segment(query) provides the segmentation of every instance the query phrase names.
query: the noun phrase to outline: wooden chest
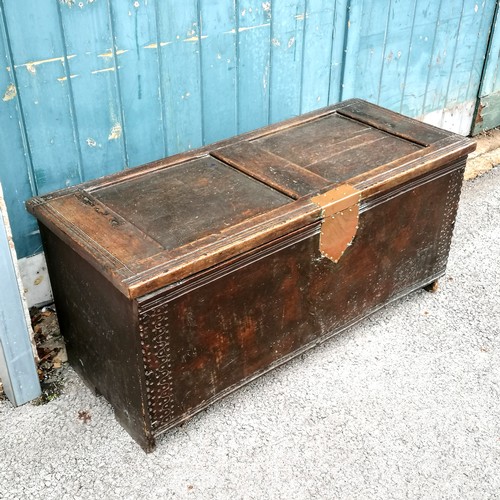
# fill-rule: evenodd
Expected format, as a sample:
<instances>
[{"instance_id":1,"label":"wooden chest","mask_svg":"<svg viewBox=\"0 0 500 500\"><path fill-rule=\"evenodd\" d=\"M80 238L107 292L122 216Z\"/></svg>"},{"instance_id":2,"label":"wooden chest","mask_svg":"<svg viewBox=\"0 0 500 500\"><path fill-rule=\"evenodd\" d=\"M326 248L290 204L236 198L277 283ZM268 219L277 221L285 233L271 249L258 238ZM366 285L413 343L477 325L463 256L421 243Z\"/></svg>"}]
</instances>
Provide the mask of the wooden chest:
<instances>
[{"instance_id":1,"label":"wooden chest","mask_svg":"<svg viewBox=\"0 0 500 500\"><path fill-rule=\"evenodd\" d=\"M61 328L68 344L70 362L83 379L114 406L117 419L147 452L153 449L156 437L237 388L349 326L393 300L437 280L445 271L467 154L476 146L467 139L404 117L359 100L352 100L191 152L30 200L27 207L39 220Z\"/></svg>"}]
</instances>

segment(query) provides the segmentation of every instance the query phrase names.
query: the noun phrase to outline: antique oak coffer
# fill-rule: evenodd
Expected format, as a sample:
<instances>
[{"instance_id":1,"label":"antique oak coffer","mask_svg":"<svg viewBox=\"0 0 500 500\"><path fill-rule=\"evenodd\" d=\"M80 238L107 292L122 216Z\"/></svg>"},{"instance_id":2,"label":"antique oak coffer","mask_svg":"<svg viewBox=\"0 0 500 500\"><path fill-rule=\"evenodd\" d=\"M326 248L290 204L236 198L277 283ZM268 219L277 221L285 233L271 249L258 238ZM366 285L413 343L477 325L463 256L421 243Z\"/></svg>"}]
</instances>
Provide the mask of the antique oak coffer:
<instances>
[{"instance_id":1,"label":"antique oak coffer","mask_svg":"<svg viewBox=\"0 0 500 500\"><path fill-rule=\"evenodd\" d=\"M27 208L38 218L60 323L72 365L82 378L113 405L117 419L147 452L154 448L156 437L251 380L326 339L393 300L436 281L445 271L467 154L474 149L474 143L465 138L404 117L359 100L351 100L203 148L30 200Z\"/></svg>"}]
</instances>

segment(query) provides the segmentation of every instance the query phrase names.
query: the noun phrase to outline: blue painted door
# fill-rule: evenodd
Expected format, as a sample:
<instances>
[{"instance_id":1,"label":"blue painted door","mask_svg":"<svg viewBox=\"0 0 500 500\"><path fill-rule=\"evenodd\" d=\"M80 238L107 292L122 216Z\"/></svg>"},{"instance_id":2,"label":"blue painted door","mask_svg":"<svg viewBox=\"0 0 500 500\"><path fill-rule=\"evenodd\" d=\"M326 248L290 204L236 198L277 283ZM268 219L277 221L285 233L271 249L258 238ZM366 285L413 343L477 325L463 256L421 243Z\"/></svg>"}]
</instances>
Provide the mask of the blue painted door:
<instances>
[{"instance_id":1,"label":"blue painted door","mask_svg":"<svg viewBox=\"0 0 500 500\"><path fill-rule=\"evenodd\" d=\"M497 6L494 21L491 28L490 37L486 56L486 60L479 92L479 97L474 124L474 134L500 126L500 2L497 2Z\"/></svg>"},{"instance_id":2,"label":"blue painted door","mask_svg":"<svg viewBox=\"0 0 500 500\"><path fill-rule=\"evenodd\" d=\"M462 132L470 127L497 2L493 0L271 0L113 0L0 0L0 180L3 184L19 257L29 256L41 250L35 221L25 213L23 203L27 198L199 146L355 96Z\"/></svg>"}]
</instances>

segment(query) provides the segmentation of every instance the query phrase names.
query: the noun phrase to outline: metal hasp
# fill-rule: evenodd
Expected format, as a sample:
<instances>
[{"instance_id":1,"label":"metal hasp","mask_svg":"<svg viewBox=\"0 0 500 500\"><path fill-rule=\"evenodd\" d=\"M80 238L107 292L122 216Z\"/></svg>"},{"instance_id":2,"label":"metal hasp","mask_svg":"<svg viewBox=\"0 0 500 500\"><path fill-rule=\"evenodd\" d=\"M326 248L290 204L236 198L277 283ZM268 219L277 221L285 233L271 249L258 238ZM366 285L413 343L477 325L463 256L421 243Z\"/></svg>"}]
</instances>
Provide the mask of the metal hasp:
<instances>
[{"instance_id":1,"label":"metal hasp","mask_svg":"<svg viewBox=\"0 0 500 500\"><path fill-rule=\"evenodd\" d=\"M322 255L337 263L347 248L352 243L358 228L360 192L348 184L343 184L311 199L311 201L322 208L323 216L320 239L320 250Z\"/></svg>"},{"instance_id":2,"label":"metal hasp","mask_svg":"<svg viewBox=\"0 0 500 500\"><path fill-rule=\"evenodd\" d=\"M13 248L2 191L0 185L0 275L3 282L0 305L0 376L6 396L14 406L19 406L39 396L41 392L37 374L27 321L14 264L15 260L15 252Z\"/></svg>"}]
</instances>

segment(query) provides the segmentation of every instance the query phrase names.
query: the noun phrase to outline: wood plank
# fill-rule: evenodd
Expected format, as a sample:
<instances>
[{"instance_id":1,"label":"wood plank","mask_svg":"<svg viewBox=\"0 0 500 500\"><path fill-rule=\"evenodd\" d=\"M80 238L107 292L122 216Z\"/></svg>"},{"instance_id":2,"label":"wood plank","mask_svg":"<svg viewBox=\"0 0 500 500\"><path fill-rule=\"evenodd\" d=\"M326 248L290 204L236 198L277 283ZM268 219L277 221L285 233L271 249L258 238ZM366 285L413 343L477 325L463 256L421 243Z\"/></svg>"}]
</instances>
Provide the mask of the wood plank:
<instances>
[{"instance_id":1,"label":"wood plank","mask_svg":"<svg viewBox=\"0 0 500 500\"><path fill-rule=\"evenodd\" d=\"M367 128L367 129L347 139L330 143L324 150L314 156L311 162L304 167L308 169L319 163L327 160L339 154L345 154L352 149L356 149L365 144L372 144L387 137L387 134L375 129Z\"/></svg>"},{"instance_id":2,"label":"wood plank","mask_svg":"<svg viewBox=\"0 0 500 500\"><path fill-rule=\"evenodd\" d=\"M344 182L353 177L366 172L370 172L374 169L397 159L403 158L411 153L420 152L417 154L422 155L422 147L407 141L385 134L380 133L361 136L356 147L339 152L327 158L312 164L307 167L311 171L322 176L332 182Z\"/></svg>"},{"instance_id":3,"label":"wood plank","mask_svg":"<svg viewBox=\"0 0 500 500\"><path fill-rule=\"evenodd\" d=\"M166 123L167 145L167 151L169 155L196 148L203 144L203 133L200 61L200 37L204 37L199 22L196 0L183 1L181 9L176 2L158 2L158 9L157 13L160 44L159 48L162 72L161 90L164 103L164 118Z\"/></svg>"},{"instance_id":4,"label":"wood plank","mask_svg":"<svg viewBox=\"0 0 500 500\"><path fill-rule=\"evenodd\" d=\"M494 18L490 26L491 32L491 37L490 42L486 56L485 65L485 69L481 86L481 96L486 96L494 93L500 91L500 10L498 6L494 13Z\"/></svg>"},{"instance_id":5,"label":"wood plank","mask_svg":"<svg viewBox=\"0 0 500 500\"><path fill-rule=\"evenodd\" d=\"M253 143L243 141L231 146L219 149L211 154L214 156L243 172L271 186L281 192L296 199L321 189L329 185L328 180L299 166L257 146Z\"/></svg>"},{"instance_id":6,"label":"wood plank","mask_svg":"<svg viewBox=\"0 0 500 500\"><path fill-rule=\"evenodd\" d=\"M203 120L204 142L206 144L230 137L237 133L237 57L236 34L231 32L236 29L236 2L200 0L200 14L203 24L203 33L206 37L201 40L201 63L203 107Z\"/></svg>"},{"instance_id":7,"label":"wood plank","mask_svg":"<svg viewBox=\"0 0 500 500\"><path fill-rule=\"evenodd\" d=\"M65 81L72 88L80 145L82 151L83 175L85 180L91 179L126 168L128 160L125 147L122 110L117 75L121 58L128 54L121 54L120 47L115 47L108 1L104 2L82 2L82 7L71 2L60 3L63 30L68 54L76 56L68 60L68 66L71 73Z\"/></svg>"},{"instance_id":8,"label":"wood plank","mask_svg":"<svg viewBox=\"0 0 500 500\"><path fill-rule=\"evenodd\" d=\"M28 0L21 0L14 2L4 2L4 12L13 59L11 70L16 74L18 97L21 103L29 150L33 167L34 181L38 193L46 193L64 186L72 185L82 181L79 146L75 141L77 132L72 118L71 95L67 80L68 76L65 62L66 50L61 33L58 14L58 3L51 0L42 0L35 2ZM76 56L71 51L68 56Z\"/></svg>"},{"instance_id":9,"label":"wood plank","mask_svg":"<svg viewBox=\"0 0 500 500\"><path fill-rule=\"evenodd\" d=\"M16 253L13 247L7 214L1 184L0 187L0 276L2 276L2 299L0 303L0 378L4 387L5 393L14 406L24 404L40 395L40 386L34 356L31 325L29 325L29 315L22 291Z\"/></svg>"},{"instance_id":10,"label":"wood plank","mask_svg":"<svg viewBox=\"0 0 500 500\"><path fill-rule=\"evenodd\" d=\"M471 131L474 112L477 101L477 96L481 94L481 80L484 68L487 72L487 63L483 57L489 46L490 32L493 28L495 10L495 2L487 2L481 3L466 1L459 37L458 44L462 49L456 57L454 73L460 75L459 81L454 79L451 83L447 98L446 108L450 108L455 103L471 103L469 111L460 115L460 128L467 136ZM443 121L444 128L449 129L456 122L457 117L449 116L445 113ZM469 43L470 34L477 32L475 43Z\"/></svg>"},{"instance_id":11,"label":"wood plank","mask_svg":"<svg viewBox=\"0 0 500 500\"><path fill-rule=\"evenodd\" d=\"M164 250L163 246L118 214L85 191L78 191L72 195L54 200L51 206L59 218L63 220L66 227L73 231L81 232L96 245L109 254L112 259L116 260L126 267L136 261L138 255L146 257L158 254Z\"/></svg>"},{"instance_id":12,"label":"wood plank","mask_svg":"<svg viewBox=\"0 0 500 500\"><path fill-rule=\"evenodd\" d=\"M301 88L302 82L304 38L306 19L306 0L274 0L268 4L270 10L272 4L271 31L271 61L269 85L270 97L269 122L274 123L300 114L301 108Z\"/></svg>"},{"instance_id":13,"label":"wood plank","mask_svg":"<svg viewBox=\"0 0 500 500\"><path fill-rule=\"evenodd\" d=\"M388 14L390 21L387 25L387 29L381 73L377 99L377 104L388 108L398 112L401 108L405 90L405 86L408 73L408 60L410 53L412 37L412 32L415 22L415 11L417 0L392 0L390 6Z\"/></svg>"},{"instance_id":14,"label":"wood plank","mask_svg":"<svg viewBox=\"0 0 500 500\"><path fill-rule=\"evenodd\" d=\"M410 40L410 52L407 61L407 74L405 82L403 102L400 110L403 114L414 117L420 116L424 114L424 103L426 98L427 84L429 77L429 69L434 61L432 57L434 40L436 34L439 17L440 2L436 1L422 0L417 0L415 8L415 20Z\"/></svg>"},{"instance_id":15,"label":"wood plank","mask_svg":"<svg viewBox=\"0 0 500 500\"><path fill-rule=\"evenodd\" d=\"M481 101L474 111L471 121L471 125L467 131L471 133L477 133L475 116L484 104L482 98L500 91L500 78L498 78L500 59L500 28L498 11L499 7L497 3L496 9L493 1L478 5L478 11L481 15L481 19L479 31L470 65L469 82L465 91L463 99L467 101L473 101L477 104L476 98L479 94ZM497 119L491 128L500 126L500 119ZM484 62L479 55L485 54ZM466 129L465 124L461 124L461 128ZM479 92L476 91L479 85Z\"/></svg>"},{"instance_id":16,"label":"wood plank","mask_svg":"<svg viewBox=\"0 0 500 500\"><path fill-rule=\"evenodd\" d=\"M344 73L342 99L353 97L359 97L372 102L377 102L384 52L390 2L376 2L365 0L361 0L350 3L349 25L347 38L345 71Z\"/></svg>"},{"instance_id":17,"label":"wood plank","mask_svg":"<svg viewBox=\"0 0 500 500\"><path fill-rule=\"evenodd\" d=\"M0 148L0 183L3 187L5 200L11 219L11 227L18 257L22 258L33 254L41 248L41 243L35 218L31 217L24 207L24 201L36 194L33 167L30 154L26 140L24 118L21 111L12 59L7 44L7 35L5 29L2 3L0 3L0 126L1 133Z\"/></svg>"},{"instance_id":18,"label":"wood plank","mask_svg":"<svg viewBox=\"0 0 500 500\"><path fill-rule=\"evenodd\" d=\"M301 96L300 113L311 111L327 105L329 101L330 79L334 23L335 16L339 14L337 5L342 2L332 2L328 0L307 0L304 22L304 39L302 65L302 84L300 90Z\"/></svg>"},{"instance_id":19,"label":"wood plank","mask_svg":"<svg viewBox=\"0 0 500 500\"><path fill-rule=\"evenodd\" d=\"M338 113L374 127L407 140L426 146L432 143L449 136L449 132L443 130L405 117L386 109L377 107L362 101L356 101L339 111Z\"/></svg>"},{"instance_id":20,"label":"wood plank","mask_svg":"<svg viewBox=\"0 0 500 500\"><path fill-rule=\"evenodd\" d=\"M112 21L114 28L114 42L120 53L117 56L119 63L118 79L121 93L123 114L123 124L129 167L137 166L164 157L167 153L160 87L160 68L158 44L156 10L158 6L158 0L152 0L137 2L133 0L111 0L112 14Z\"/></svg>"},{"instance_id":21,"label":"wood plank","mask_svg":"<svg viewBox=\"0 0 500 500\"><path fill-rule=\"evenodd\" d=\"M446 105L450 82L456 79L458 83L462 77L455 73L455 59L458 54L464 51L464 47L459 46L458 39L462 19L464 12L464 4L465 0L458 2L451 2L442 0L440 5L439 18L439 27L436 31L428 72L428 81L424 103L423 114L429 113L436 110L442 110ZM442 126L442 118L435 123L439 126Z\"/></svg>"},{"instance_id":22,"label":"wood plank","mask_svg":"<svg viewBox=\"0 0 500 500\"><path fill-rule=\"evenodd\" d=\"M347 68L347 43L349 34L349 41L352 42L352 37L356 34L355 30L351 29L351 12L358 7L359 2L352 3L350 0L335 0L335 6L333 22L333 26L331 50L329 93L328 103L332 104L348 98L346 94L343 85Z\"/></svg>"},{"instance_id":23,"label":"wood plank","mask_svg":"<svg viewBox=\"0 0 500 500\"><path fill-rule=\"evenodd\" d=\"M171 168L93 192L96 198L168 249L173 249L212 234L217 234L226 229L247 219L266 212L280 206L290 203L290 198L249 177L211 157L205 157L190 162L186 162Z\"/></svg>"},{"instance_id":24,"label":"wood plank","mask_svg":"<svg viewBox=\"0 0 500 500\"><path fill-rule=\"evenodd\" d=\"M238 55L238 133L246 132L269 124L269 81L270 69L271 17L270 2L263 2L259 0L241 0L237 3L239 7L236 32L227 35L237 37Z\"/></svg>"},{"instance_id":25,"label":"wood plank","mask_svg":"<svg viewBox=\"0 0 500 500\"><path fill-rule=\"evenodd\" d=\"M255 143L262 148L301 166L313 163L315 159L324 157L325 148L369 130L370 126L334 114L307 124L300 125L256 140Z\"/></svg>"}]
</instances>

